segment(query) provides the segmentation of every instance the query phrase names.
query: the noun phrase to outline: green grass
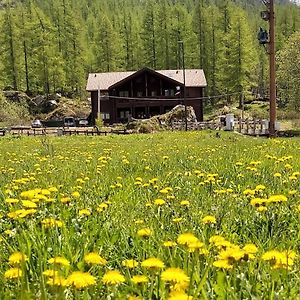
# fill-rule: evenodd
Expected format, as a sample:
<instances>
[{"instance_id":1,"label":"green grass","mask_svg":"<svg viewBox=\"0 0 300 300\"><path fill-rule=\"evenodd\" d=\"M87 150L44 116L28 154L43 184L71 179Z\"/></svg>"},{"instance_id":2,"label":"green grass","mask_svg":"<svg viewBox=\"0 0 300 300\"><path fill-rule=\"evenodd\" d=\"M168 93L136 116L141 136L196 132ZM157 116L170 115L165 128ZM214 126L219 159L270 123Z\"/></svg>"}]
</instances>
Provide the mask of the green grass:
<instances>
[{"instance_id":1,"label":"green grass","mask_svg":"<svg viewBox=\"0 0 300 300\"><path fill-rule=\"evenodd\" d=\"M185 293L197 299L296 299L300 296L298 256L289 260L290 266L286 267L285 260L278 269L274 269L275 258L269 262L262 259L263 254L270 250L299 252L299 224L300 214L297 210L299 203L300 139L278 139L274 140L250 138L228 133L221 133L221 138L215 138L214 132L166 133L151 135L110 136L102 137L17 138L5 137L0 139L1 194L0 211L1 216L0 243L0 299L109 299L127 299L131 294L147 299L189 299L169 296L171 286L163 281L160 274L169 267L181 268L189 278L189 286L184 289ZM90 272L96 279L96 284L78 290L72 286L60 287L47 284L48 279L42 274L44 270L53 268L47 261L54 256L63 256L71 262L69 267L54 267L64 279L74 271ZM245 244L254 243L258 249L253 258L248 260L245 253L241 259L227 258L231 269L218 268L213 265L219 258L226 245L218 248L209 241L213 235L221 235L227 242L227 249L235 249L233 253L240 253ZM55 186L57 190L36 202L36 212L26 217L10 218L8 214L22 208L22 192L34 189L48 189ZM198 251L190 252L188 246L178 245L170 249L163 246L164 241L177 241L179 234L191 232L205 245L201 248L208 252L204 255ZM148 257L160 258L166 266L163 270L152 271L139 266L130 270L121 264L124 259L134 259L140 263ZM29 259L18 266L24 271L20 279L7 279L4 273L12 266L8 261L11 254L18 251L24 253ZM267 204L264 213L249 203L254 198L268 199L271 195L286 195L287 201ZM125 277L125 282L115 286L107 286L102 281L103 275L110 269L119 270ZM89 265L83 261L84 255L90 252L97 252L108 261L105 266ZM44 228L41 222L47 218L54 218L65 223L62 227ZM129 278L137 274L145 274L150 282L140 286L133 284ZM137 231L143 228L150 228L152 233L148 238L139 237ZM202 219L208 215L215 216L216 224L203 224ZM88 216L80 216L80 209L88 209L92 213ZM165 199L165 204L158 206L154 204L155 199ZM100 213L97 209L102 202L109 206ZM4 201L10 198L18 199L19 203L9 204ZM183 200L189 200L189 206L180 205ZM255 195L245 195L247 189L252 190ZM257 185L264 185L265 189L258 192ZM183 218L177 224L173 218ZM70 198L69 203L63 203L66 197ZM274 177L274 173L280 173L281 177ZM75 191L79 191L80 197L76 197ZM169 193L164 193L169 186Z\"/></svg>"}]
</instances>

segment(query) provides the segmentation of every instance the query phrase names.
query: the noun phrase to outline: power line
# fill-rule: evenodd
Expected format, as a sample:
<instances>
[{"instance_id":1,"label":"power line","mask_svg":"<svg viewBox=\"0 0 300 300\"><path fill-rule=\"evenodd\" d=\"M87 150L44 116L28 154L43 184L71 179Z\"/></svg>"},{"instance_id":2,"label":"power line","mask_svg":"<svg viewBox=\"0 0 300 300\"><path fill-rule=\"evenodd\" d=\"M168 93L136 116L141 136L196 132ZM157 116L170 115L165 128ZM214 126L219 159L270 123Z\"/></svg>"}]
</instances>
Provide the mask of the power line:
<instances>
[{"instance_id":1,"label":"power line","mask_svg":"<svg viewBox=\"0 0 300 300\"><path fill-rule=\"evenodd\" d=\"M143 98L137 97L130 97L112 96L106 95L101 97L103 98L101 99L108 99L106 98L114 99L127 100L146 101L183 101L183 98L157 98L141 97ZM223 98L229 96L238 95L242 95L246 93L244 92L236 92L232 93L224 94L211 96L199 97L188 97L187 100L203 100L208 99ZM251 94L253 94L250 92L245 92Z\"/></svg>"}]
</instances>

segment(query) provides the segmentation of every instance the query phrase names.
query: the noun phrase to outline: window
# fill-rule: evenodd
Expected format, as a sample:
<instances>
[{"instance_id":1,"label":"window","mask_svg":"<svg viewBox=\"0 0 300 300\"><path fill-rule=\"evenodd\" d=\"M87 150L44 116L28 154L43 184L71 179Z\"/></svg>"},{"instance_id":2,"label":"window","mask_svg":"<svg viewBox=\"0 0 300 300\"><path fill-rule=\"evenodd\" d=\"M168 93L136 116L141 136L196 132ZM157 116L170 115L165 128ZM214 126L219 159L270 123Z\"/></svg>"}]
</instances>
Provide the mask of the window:
<instances>
[{"instance_id":1,"label":"window","mask_svg":"<svg viewBox=\"0 0 300 300\"><path fill-rule=\"evenodd\" d=\"M108 113L101 112L101 119L104 120L109 120L110 118L110 114Z\"/></svg>"},{"instance_id":2,"label":"window","mask_svg":"<svg viewBox=\"0 0 300 300\"><path fill-rule=\"evenodd\" d=\"M120 91L119 94L120 97L129 97L129 91Z\"/></svg>"},{"instance_id":3,"label":"window","mask_svg":"<svg viewBox=\"0 0 300 300\"><path fill-rule=\"evenodd\" d=\"M169 96L169 90L167 88L164 92L164 94L165 96Z\"/></svg>"},{"instance_id":4,"label":"window","mask_svg":"<svg viewBox=\"0 0 300 300\"><path fill-rule=\"evenodd\" d=\"M175 93L174 89L171 89L170 92L170 96L174 97L173 96L175 95Z\"/></svg>"},{"instance_id":5,"label":"window","mask_svg":"<svg viewBox=\"0 0 300 300\"><path fill-rule=\"evenodd\" d=\"M143 96L143 92L142 91L138 91L137 93L137 97L142 97Z\"/></svg>"},{"instance_id":6,"label":"window","mask_svg":"<svg viewBox=\"0 0 300 300\"><path fill-rule=\"evenodd\" d=\"M129 117L130 113L130 111L128 110L126 111L120 111L120 119L127 119Z\"/></svg>"},{"instance_id":7,"label":"window","mask_svg":"<svg viewBox=\"0 0 300 300\"><path fill-rule=\"evenodd\" d=\"M157 92L155 91L151 91L151 95L152 97L157 96Z\"/></svg>"}]
</instances>

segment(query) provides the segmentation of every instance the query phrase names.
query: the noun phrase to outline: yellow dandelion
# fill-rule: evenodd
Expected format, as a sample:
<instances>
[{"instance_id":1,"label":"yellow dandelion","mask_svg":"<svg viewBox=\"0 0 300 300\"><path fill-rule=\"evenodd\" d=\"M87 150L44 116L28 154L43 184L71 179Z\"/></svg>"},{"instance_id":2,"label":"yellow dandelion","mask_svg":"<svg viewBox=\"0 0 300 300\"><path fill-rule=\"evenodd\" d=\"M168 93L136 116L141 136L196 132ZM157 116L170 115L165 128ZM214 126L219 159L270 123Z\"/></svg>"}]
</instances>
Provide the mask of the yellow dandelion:
<instances>
[{"instance_id":1,"label":"yellow dandelion","mask_svg":"<svg viewBox=\"0 0 300 300\"><path fill-rule=\"evenodd\" d=\"M202 223L205 224L216 224L216 218L214 216L208 215L209 216L205 216L202 220Z\"/></svg>"},{"instance_id":2,"label":"yellow dandelion","mask_svg":"<svg viewBox=\"0 0 300 300\"><path fill-rule=\"evenodd\" d=\"M140 300L143 298L138 297L140 296L132 295L128 295L127 298L127 300Z\"/></svg>"},{"instance_id":3,"label":"yellow dandelion","mask_svg":"<svg viewBox=\"0 0 300 300\"><path fill-rule=\"evenodd\" d=\"M42 274L47 277L57 277L59 274L57 270L49 269L44 271L43 272Z\"/></svg>"},{"instance_id":4,"label":"yellow dandelion","mask_svg":"<svg viewBox=\"0 0 300 300\"><path fill-rule=\"evenodd\" d=\"M149 258L143 261L141 264L142 267L150 269L159 269L164 268L164 263L159 259L154 257L150 257L152 258Z\"/></svg>"},{"instance_id":5,"label":"yellow dandelion","mask_svg":"<svg viewBox=\"0 0 300 300\"><path fill-rule=\"evenodd\" d=\"M146 283L150 280L144 275L136 275L132 277L131 280L132 282L136 284L141 284Z\"/></svg>"},{"instance_id":6,"label":"yellow dandelion","mask_svg":"<svg viewBox=\"0 0 300 300\"><path fill-rule=\"evenodd\" d=\"M37 204L32 201L28 200L22 200L22 205L26 208L37 208Z\"/></svg>"},{"instance_id":7,"label":"yellow dandelion","mask_svg":"<svg viewBox=\"0 0 300 300\"><path fill-rule=\"evenodd\" d=\"M47 218L41 221L41 222L43 226L43 227L47 228L56 227L61 227L63 226L63 222L59 220L57 220L53 218Z\"/></svg>"},{"instance_id":8,"label":"yellow dandelion","mask_svg":"<svg viewBox=\"0 0 300 300\"><path fill-rule=\"evenodd\" d=\"M227 261L229 260L218 260L214 262L213 265L214 266L217 268L227 269L231 269L234 267Z\"/></svg>"},{"instance_id":9,"label":"yellow dandelion","mask_svg":"<svg viewBox=\"0 0 300 300\"><path fill-rule=\"evenodd\" d=\"M163 206L161 205L165 204L165 200L161 199L156 199L155 201L154 199L154 204L158 206Z\"/></svg>"},{"instance_id":10,"label":"yellow dandelion","mask_svg":"<svg viewBox=\"0 0 300 300\"><path fill-rule=\"evenodd\" d=\"M102 282L107 285L117 285L122 283L125 282L125 278L119 271L115 270L110 270L112 271L107 271L104 275L102 279Z\"/></svg>"},{"instance_id":11,"label":"yellow dandelion","mask_svg":"<svg viewBox=\"0 0 300 300\"><path fill-rule=\"evenodd\" d=\"M72 194L72 197L75 198L80 198L80 193L78 191L74 191Z\"/></svg>"},{"instance_id":12,"label":"yellow dandelion","mask_svg":"<svg viewBox=\"0 0 300 300\"><path fill-rule=\"evenodd\" d=\"M92 264L105 265L107 264L107 260L101 257L98 253L93 252L86 254L84 257L84 261L88 264Z\"/></svg>"},{"instance_id":13,"label":"yellow dandelion","mask_svg":"<svg viewBox=\"0 0 300 300\"><path fill-rule=\"evenodd\" d=\"M13 265L19 264L24 262L28 260L27 256L24 254L20 252L15 252L9 256L9 263Z\"/></svg>"},{"instance_id":14,"label":"yellow dandelion","mask_svg":"<svg viewBox=\"0 0 300 300\"><path fill-rule=\"evenodd\" d=\"M260 206L256 208L257 212L262 212L260 213L267 211L267 207L263 206Z\"/></svg>"},{"instance_id":15,"label":"yellow dandelion","mask_svg":"<svg viewBox=\"0 0 300 300\"><path fill-rule=\"evenodd\" d=\"M5 201L6 203L11 204L17 203L20 201L17 199L12 198L9 198L5 199Z\"/></svg>"},{"instance_id":16,"label":"yellow dandelion","mask_svg":"<svg viewBox=\"0 0 300 300\"><path fill-rule=\"evenodd\" d=\"M169 295L168 300L192 300L193 298L194 297L190 296L183 291L172 291Z\"/></svg>"},{"instance_id":17,"label":"yellow dandelion","mask_svg":"<svg viewBox=\"0 0 300 300\"><path fill-rule=\"evenodd\" d=\"M177 239L177 243L181 245L187 245L187 246L192 243L198 242L198 239L194 234L190 233L182 233L184 234L180 234Z\"/></svg>"},{"instance_id":18,"label":"yellow dandelion","mask_svg":"<svg viewBox=\"0 0 300 300\"><path fill-rule=\"evenodd\" d=\"M63 197L59 200L62 202L60 203L67 204L71 202L71 198L69 197Z\"/></svg>"},{"instance_id":19,"label":"yellow dandelion","mask_svg":"<svg viewBox=\"0 0 300 300\"><path fill-rule=\"evenodd\" d=\"M245 253L244 259L254 259L255 257L254 253L255 255L258 251L258 247L257 249L256 245L252 244L246 244L243 248L243 249Z\"/></svg>"},{"instance_id":20,"label":"yellow dandelion","mask_svg":"<svg viewBox=\"0 0 300 300\"><path fill-rule=\"evenodd\" d=\"M144 222L144 220L137 220L133 223L138 224L143 224Z\"/></svg>"},{"instance_id":21,"label":"yellow dandelion","mask_svg":"<svg viewBox=\"0 0 300 300\"><path fill-rule=\"evenodd\" d=\"M138 230L137 235L140 237L148 237L152 235L152 232L150 228L145 228Z\"/></svg>"},{"instance_id":22,"label":"yellow dandelion","mask_svg":"<svg viewBox=\"0 0 300 300\"><path fill-rule=\"evenodd\" d=\"M172 222L176 223L180 223L183 219L182 217L177 217L179 218L174 218L173 217Z\"/></svg>"},{"instance_id":23,"label":"yellow dandelion","mask_svg":"<svg viewBox=\"0 0 300 300\"><path fill-rule=\"evenodd\" d=\"M186 207L190 205L190 202L188 200L184 200L180 202L181 207L182 206L186 206Z\"/></svg>"},{"instance_id":24,"label":"yellow dandelion","mask_svg":"<svg viewBox=\"0 0 300 300\"><path fill-rule=\"evenodd\" d=\"M47 284L53 286L59 286L63 287L68 285L68 284L67 280L63 277L59 275L55 275L54 277L49 277L47 281Z\"/></svg>"},{"instance_id":25,"label":"yellow dandelion","mask_svg":"<svg viewBox=\"0 0 300 300\"><path fill-rule=\"evenodd\" d=\"M7 279L17 279L21 277L22 277L22 270L19 268L11 268L6 271L5 270L4 277Z\"/></svg>"},{"instance_id":26,"label":"yellow dandelion","mask_svg":"<svg viewBox=\"0 0 300 300\"><path fill-rule=\"evenodd\" d=\"M71 274L71 276L70 274L66 280L66 285L75 287L77 289L81 289L86 287L91 286L96 284L96 278L87 272L76 271Z\"/></svg>"},{"instance_id":27,"label":"yellow dandelion","mask_svg":"<svg viewBox=\"0 0 300 300\"><path fill-rule=\"evenodd\" d=\"M185 282L189 282L189 278L182 269L178 268L169 268L167 269L161 273L161 277L162 281L169 282L172 284Z\"/></svg>"},{"instance_id":28,"label":"yellow dandelion","mask_svg":"<svg viewBox=\"0 0 300 300\"><path fill-rule=\"evenodd\" d=\"M240 260L244 257L245 253L243 250L242 250L237 246L234 246L230 247L225 250L220 251L218 258L221 260L235 261L239 261Z\"/></svg>"},{"instance_id":29,"label":"yellow dandelion","mask_svg":"<svg viewBox=\"0 0 300 300\"><path fill-rule=\"evenodd\" d=\"M166 241L162 244L166 247L169 248L175 247L177 244L176 242L170 241Z\"/></svg>"},{"instance_id":30,"label":"yellow dandelion","mask_svg":"<svg viewBox=\"0 0 300 300\"><path fill-rule=\"evenodd\" d=\"M90 216L91 215L91 211L88 209L82 209L80 210L79 211L79 216Z\"/></svg>"},{"instance_id":31,"label":"yellow dandelion","mask_svg":"<svg viewBox=\"0 0 300 300\"><path fill-rule=\"evenodd\" d=\"M268 202L273 203L278 203L287 202L287 197L284 195L273 195L269 197Z\"/></svg>"},{"instance_id":32,"label":"yellow dandelion","mask_svg":"<svg viewBox=\"0 0 300 300\"><path fill-rule=\"evenodd\" d=\"M188 247L189 252L195 252L195 251L200 249L204 247L204 243L199 241L198 239L198 241L192 242L187 245Z\"/></svg>"},{"instance_id":33,"label":"yellow dandelion","mask_svg":"<svg viewBox=\"0 0 300 300\"><path fill-rule=\"evenodd\" d=\"M66 258L59 256L52 258L48 260L48 263L51 264L59 265L64 266L70 266L70 263Z\"/></svg>"},{"instance_id":34,"label":"yellow dandelion","mask_svg":"<svg viewBox=\"0 0 300 300\"><path fill-rule=\"evenodd\" d=\"M132 259L127 259L129 260L124 260L122 261L122 265L128 268L134 268L138 266L139 264L138 262Z\"/></svg>"}]
</instances>

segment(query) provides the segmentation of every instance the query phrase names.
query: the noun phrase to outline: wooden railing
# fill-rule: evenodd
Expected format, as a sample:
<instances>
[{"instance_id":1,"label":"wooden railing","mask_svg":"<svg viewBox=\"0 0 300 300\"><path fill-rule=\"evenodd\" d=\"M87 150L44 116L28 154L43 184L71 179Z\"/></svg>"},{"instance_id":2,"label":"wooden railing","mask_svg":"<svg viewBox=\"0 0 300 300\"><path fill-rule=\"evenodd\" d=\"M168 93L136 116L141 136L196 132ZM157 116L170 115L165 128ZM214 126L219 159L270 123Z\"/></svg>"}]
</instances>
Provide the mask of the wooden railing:
<instances>
[{"instance_id":1,"label":"wooden railing","mask_svg":"<svg viewBox=\"0 0 300 300\"><path fill-rule=\"evenodd\" d=\"M263 120L259 119L255 120L246 120L238 119L234 121L233 126L229 130L238 132L242 134L253 135L268 135L268 124L267 120ZM187 126L189 131L194 130L226 130L225 124L218 122L206 121L208 122L188 122ZM172 130L185 130L185 121L176 121L171 124Z\"/></svg>"},{"instance_id":2,"label":"wooden railing","mask_svg":"<svg viewBox=\"0 0 300 300\"><path fill-rule=\"evenodd\" d=\"M268 133L268 120L257 119L251 120L246 120L238 119L235 123L234 130L239 132L240 133L250 135L267 135Z\"/></svg>"}]
</instances>

